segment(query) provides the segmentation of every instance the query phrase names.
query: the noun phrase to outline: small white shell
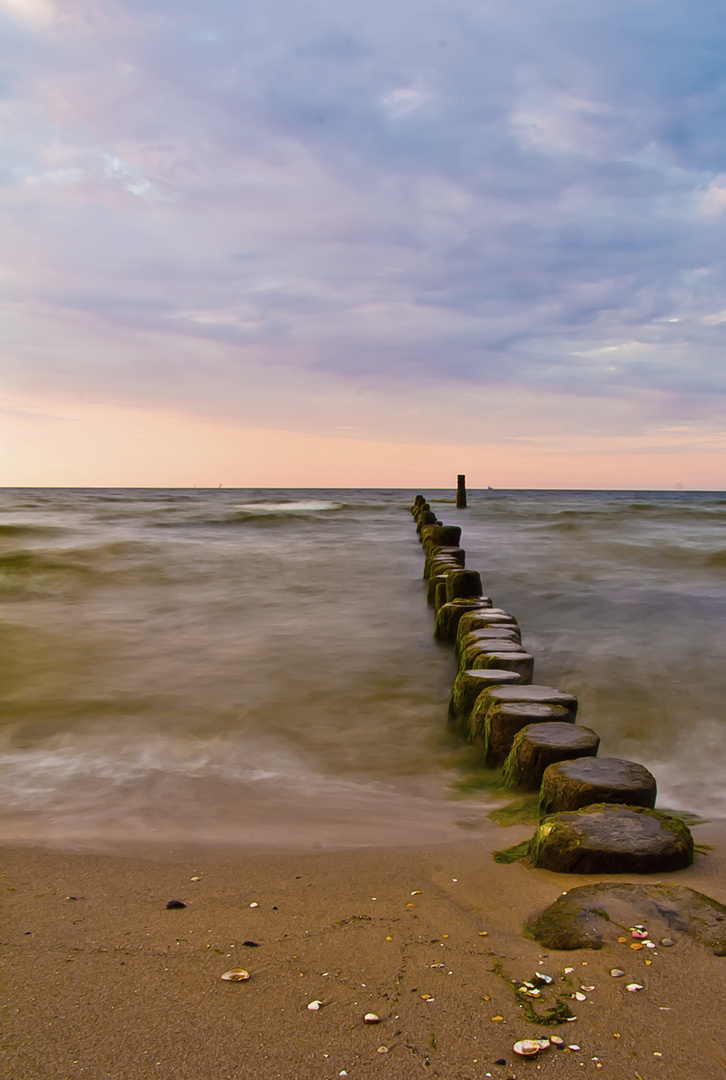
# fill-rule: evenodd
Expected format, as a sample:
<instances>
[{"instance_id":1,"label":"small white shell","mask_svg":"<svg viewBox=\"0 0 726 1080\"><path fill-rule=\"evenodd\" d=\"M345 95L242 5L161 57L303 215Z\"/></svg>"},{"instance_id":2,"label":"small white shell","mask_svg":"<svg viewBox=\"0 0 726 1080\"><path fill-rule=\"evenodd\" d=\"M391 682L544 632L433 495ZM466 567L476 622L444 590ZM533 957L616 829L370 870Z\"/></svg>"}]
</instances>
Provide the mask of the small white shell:
<instances>
[{"instance_id":1,"label":"small white shell","mask_svg":"<svg viewBox=\"0 0 726 1080\"><path fill-rule=\"evenodd\" d=\"M544 983L550 985L553 981L553 977L541 972L535 972L534 978Z\"/></svg>"},{"instance_id":2,"label":"small white shell","mask_svg":"<svg viewBox=\"0 0 726 1080\"><path fill-rule=\"evenodd\" d=\"M550 1040L546 1039L526 1039L516 1042L513 1048L515 1052L521 1056L534 1056L544 1049L550 1047Z\"/></svg>"},{"instance_id":3,"label":"small white shell","mask_svg":"<svg viewBox=\"0 0 726 1080\"><path fill-rule=\"evenodd\" d=\"M564 1040L561 1036L554 1035L550 1037L550 1041L553 1045L558 1046L564 1046Z\"/></svg>"},{"instance_id":4,"label":"small white shell","mask_svg":"<svg viewBox=\"0 0 726 1080\"><path fill-rule=\"evenodd\" d=\"M248 980L250 977L249 973L245 970L241 968L234 968L227 971L221 975L221 979L225 981L239 982Z\"/></svg>"},{"instance_id":5,"label":"small white shell","mask_svg":"<svg viewBox=\"0 0 726 1080\"><path fill-rule=\"evenodd\" d=\"M307 1006L308 1010L313 1011L317 1011L323 1006L323 1002L317 999L310 1002Z\"/></svg>"},{"instance_id":6,"label":"small white shell","mask_svg":"<svg viewBox=\"0 0 726 1080\"><path fill-rule=\"evenodd\" d=\"M595 990L595 986L589 986L581 985L581 990L588 992L594 991Z\"/></svg>"},{"instance_id":7,"label":"small white shell","mask_svg":"<svg viewBox=\"0 0 726 1080\"><path fill-rule=\"evenodd\" d=\"M563 970L565 974L569 974L573 973L575 969L572 967L567 967Z\"/></svg>"},{"instance_id":8,"label":"small white shell","mask_svg":"<svg viewBox=\"0 0 726 1080\"><path fill-rule=\"evenodd\" d=\"M377 1052L380 1054L388 1053L390 1049L384 1045L382 1045L378 1047Z\"/></svg>"},{"instance_id":9,"label":"small white shell","mask_svg":"<svg viewBox=\"0 0 726 1080\"><path fill-rule=\"evenodd\" d=\"M370 1024L376 1024L380 1022L380 1017L376 1014L371 1012L365 1014L364 1018L364 1022Z\"/></svg>"},{"instance_id":10,"label":"small white shell","mask_svg":"<svg viewBox=\"0 0 726 1080\"><path fill-rule=\"evenodd\" d=\"M570 1044L567 1048L573 1051L578 1051L582 1048L579 1045L575 1044Z\"/></svg>"},{"instance_id":11,"label":"small white shell","mask_svg":"<svg viewBox=\"0 0 726 1080\"><path fill-rule=\"evenodd\" d=\"M644 987L640 984L632 983L627 985L626 989L631 992L636 992L642 990Z\"/></svg>"},{"instance_id":12,"label":"small white shell","mask_svg":"<svg viewBox=\"0 0 726 1080\"><path fill-rule=\"evenodd\" d=\"M622 969L613 968L615 969L611 969L610 973L613 978L617 978L624 977L625 973Z\"/></svg>"},{"instance_id":13,"label":"small white shell","mask_svg":"<svg viewBox=\"0 0 726 1080\"><path fill-rule=\"evenodd\" d=\"M573 996L575 1000L582 1002L587 1000L586 994L579 992L574 992Z\"/></svg>"}]
</instances>

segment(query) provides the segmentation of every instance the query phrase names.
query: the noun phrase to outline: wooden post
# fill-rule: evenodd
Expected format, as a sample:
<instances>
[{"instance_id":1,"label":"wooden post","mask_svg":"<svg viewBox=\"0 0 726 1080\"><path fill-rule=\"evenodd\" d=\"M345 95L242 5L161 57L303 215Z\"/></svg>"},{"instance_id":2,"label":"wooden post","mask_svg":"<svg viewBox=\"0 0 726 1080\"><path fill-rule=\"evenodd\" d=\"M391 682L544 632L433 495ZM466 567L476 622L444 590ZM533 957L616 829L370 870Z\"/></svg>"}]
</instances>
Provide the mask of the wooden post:
<instances>
[{"instance_id":1,"label":"wooden post","mask_svg":"<svg viewBox=\"0 0 726 1080\"><path fill-rule=\"evenodd\" d=\"M459 474L457 478L456 508L467 508L467 502L465 478L465 474Z\"/></svg>"}]
</instances>

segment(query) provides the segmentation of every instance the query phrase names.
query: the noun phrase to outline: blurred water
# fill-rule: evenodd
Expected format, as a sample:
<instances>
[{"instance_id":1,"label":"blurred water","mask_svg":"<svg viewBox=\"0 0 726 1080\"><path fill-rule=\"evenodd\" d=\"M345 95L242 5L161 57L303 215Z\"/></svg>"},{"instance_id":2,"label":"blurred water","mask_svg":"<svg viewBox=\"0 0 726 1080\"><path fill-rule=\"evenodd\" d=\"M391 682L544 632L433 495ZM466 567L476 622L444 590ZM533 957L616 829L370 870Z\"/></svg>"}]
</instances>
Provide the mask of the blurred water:
<instances>
[{"instance_id":1,"label":"blurred water","mask_svg":"<svg viewBox=\"0 0 726 1080\"><path fill-rule=\"evenodd\" d=\"M446 732L446 704L454 670L452 653L435 645L421 576L422 556L408 510L414 492L365 490L5 490L0 503L0 830L2 838L102 845L119 839L183 837L238 843L364 843L435 839L483 821L494 797L472 751ZM633 757L653 769L660 784L659 805L726 818L723 671L726 641L726 496L716 493L470 492L469 510L456 511L451 493L426 492L443 521L462 524L468 566L481 571L487 593L517 616L536 663L535 678L578 694L581 721L599 730L605 753ZM485 785L472 792L472 775Z\"/></svg>"}]
</instances>

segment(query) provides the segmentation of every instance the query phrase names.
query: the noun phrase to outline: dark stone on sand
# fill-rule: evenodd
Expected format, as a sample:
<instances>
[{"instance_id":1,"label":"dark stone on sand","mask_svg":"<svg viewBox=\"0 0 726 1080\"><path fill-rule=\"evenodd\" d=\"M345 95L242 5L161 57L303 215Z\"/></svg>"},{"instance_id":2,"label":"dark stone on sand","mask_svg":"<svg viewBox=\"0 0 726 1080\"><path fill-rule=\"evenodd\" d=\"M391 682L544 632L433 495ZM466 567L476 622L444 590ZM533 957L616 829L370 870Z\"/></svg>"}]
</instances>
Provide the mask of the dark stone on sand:
<instances>
[{"instance_id":1,"label":"dark stone on sand","mask_svg":"<svg viewBox=\"0 0 726 1080\"><path fill-rule=\"evenodd\" d=\"M459 635L462 639L466 634L483 629L487 629L494 626L517 627L517 619L504 609L492 607L485 612L475 611L468 613L466 617L462 619L459 625Z\"/></svg>"},{"instance_id":2,"label":"dark stone on sand","mask_svg":"<svg viewBox=\"0 0 726 1080\"><path fill-rule=\"evenodd\" d=\"M259 943L255 941L251 940L246 940L242 942L242 946L254 948L259 947Z\"/></svg>"},{"instance_id":3,"label":"dark stone on sand","mask_svg":"<svg viewBox=\"0 0 726 1080\"><path fill-rule=\"evenodd\" d=\"M546 704L561 705L575 721L577 713L577 698L573 695L553 687L539 684L513 687L502 687L500 691L491 691L489 696L492 706L497 706L513 704L523 705L528 704Z\"/></svg>"},{"instance_id":4,"label":"dark stone on sand","mask_svg":"<svg viewBox=\"0 0 726 1080\"><path fill-rule=\"evenodd\" d=\"M479 696L488 689L501 687L505 684L520 683L521 676L516 672L502 669L490 670L466 670L459 673L454 682L449 701L449 721L464 729L468 728L469 717Z\"/></svg>"},{"instance_id":5,"label":"dark stone on sand","mask_svg":"<svg viewBox=\"0 0 726 1080\"><path fill-rule=\"evenodd\" d=\"M504 763L502 780L505 787L528 791L539 791L545 768L557 762L584 757L592 757L597 754L600 742L599 736L589 728L557 721L544 723L530 723L515 735L510 752Z\"/></svg>"},{"instance_id":6,"label":"dark stone on sand","mask_svg":"<svg viewBox=\"0 0 726 1080\"><path fill-rule=\"evenodd\" d=\"M636 925L646 925L651 940L656 941L665 933L685 934L698 944L711 949L718 955L726 951L726 906L704 894L682 885L636 884L602 882L573 888L561 896L527 927L527 932L546 949L568 950L586 948L595 950L617 943L617 939Z\"/></svg>"},{"instance_id":7,"label":"dark stone on sand","mask_svg":"<svg viewBox=\"0 0 726 1080\"><path fill-rule=\"evenodd\" d=\"M606 803L653 808L656 800L657 788L654 776L643 766L634 762L616 758L601 758L587 757L576 760L564 760L548 766L544 772L540 794L540 812L542 816L560 812L574 810L597 803Z\"/></svg>"},{"instance_id":8,"label":"dark stone on sand","mask_svg":"<svg viewBox=\"0 0 726 1080\"><path fill-rule=\"evenodd\" d=\"M519 627L513 624L499 624L495 623L489 626L480 628L465 634L458 631L455 648L458 656L470 645L476 645L480 642L495 640L512 642L521 645L521 631Z\"/></svg>"},{"instance_id":9,"label":"dark stone on sand","mask_svg":"<svg viewBox=\"0 0 726 1080\"><path fill-rule=\"evenodd\" d=\"M442 584L445 591L445 575L438 575L434 576L430 576L427 581L427 591L426 593L427 603L432 606L435 604L435 599L436 589L439 584ZM445 596L445 592L441 595Z\"/></svg>"},{"instance_id":10,"label":"dark stone on sand","mask_svg":"<svg viewBox=\"0 0 726 1080\"><path fill-rule=\"evenodd\" d=\"M508 757L517 733L530 725L547 725L551 723L574 724L575 716L561 704L545 702L509 702L493 701L491 695L487 695L478 700L470 716L470 738L482 742L485 762L491 765L499 765ZM500 688L495 688L495 694L500 695Z\"/></svg>"},{"instance_id":11,"label":"dark stone on sand","mask_svg":"<svg viewBox=\"0 0 726 1080\"><path fill-rule=\"evenodd\" d=\"M459 564L451 558L445 557L438 557L430 562L429 571L430 575L443 574L449 574L461 569Z\"/></svg>"},{"instance_id":12,"label":"dark stone on sand","mask_svg":"<svg viewBox=\"0 0 726 1080\"><path fill-rule=\"evenodd\" d=\"M577 711L577 699L572 695L549 686L520 684L494 687L478 700L470 718L470 738L483 740L485 761L490 764L501 764L510 751L515 734L528 724L552 721L575 722ZM543 706L557 706L561 709L548 709Z\"/></svg>"},{"instance_id":13,"label":"dark stone on sand","mask_svg":"<svg viewBox=\"0 0 726 1080\"><path fill-rule=\"evenodd\" d=\"M478 666L475 662L478 657L483 654L488 654L494 651L514 652L525 655L526 651L518 640L505 637L500 638L492 637L486 637L475 641L467 646L464 650L459 652L459 670L474 668Z\"/></svg>"},{"instance_id":14,"label":"dark stone on sand","mask_svg":"<svg viewBox=\"0 0 726 1080\"><path fill-rule=\"evenodd\" d=\"M417 533L421 534L423 528L427 526L435 526L437 523L436 515L430 510L424 510L418 515L417 526Z\"/></svg>"},{"instance_id":15,"label":"dark stone on sand","mask_svg":"<svg viewBox=\"0 0 726 1080\"><path fill-rule=\"evenodd\" d=\"M459 598L466 599L479 597L482 593L482 585L481 578L478 572L473 570L460 569L448 575L447 582L447 600L452 601Z\"/></svg>"},{"instance_id":16,"label":"dark stone on sand","mask_svg":"<svg viewBox=\"0 0 726 1080\"><path fill-rule=\"evenodd\" d=\"M444 561L448 564L463 568L465 564L465 552L463 549L454 547L439 547L427 550L423 573L424 578L428 578L431 575L433 566L439 562Z\"/></svg>"},{"instance_id":17,"label":"dark stone on sand","mask_svg":"<svg viewBox=\"0 0 726 1080\"><path fill-rule=\"evenodd\" d=\"M424 543L429 542L441 546L459 546L462 531L460 526L448 526L440 524L436 525L432 524L426 528L422 535L422 539Z\"/></svg>"},{"instance_id":18,"label":"dark stone on sand","mask_svg":"<svg viewBox=\"0 0 726 1080\"><path fill-rule=\"evenodd\" d=\"M177 899L171 899L166 904L166 910L181 909L186 908L187 905L183 902Z\"/></svg>"},{"instance_id":19,"label":"dark stone on sand","mask_svg":"<svg viewBox=\"0 0 726 1080\"><path fill-rule=\"evenodd\" d=\"M446 574L436 576L439 580L434 593L434 611L437 616L440 609L446 605Z\"/></svg>"},{"instance_id":20,"label":"dark stone on sand","mask_svg":"<svg viewBox=\"0 0 726 1080\"><path fill-rule=\"evenodd\" d=\"M456 639L459 622L463 616L472 611L482 611L491 608L491 599L483 596L471 599L457 599L450 602L446 602L436 607L436 621L434 635L438 640L452 642ZM448 575L443 587L446 591L448 584ZM438 587L436 597L438 603Z\"/></svg>"},{"instance_id":21,"label":"dark stone on sand","mask_svg":"<svg viewBox=\"0 0 726 1080\"><path fill-rule=\"evenodd\" d=\"M607 804L596 804L574 811L555 814L541 822L530 844L528 857L533 866L561 873L600 874L605 873L661 873L683 869L693 862L694 843L690 831L683 822L657 811L641 807Z\"/></svg>"},{"instance_id":22,"label":"dark stone on sand","mask_svg":"<svg viewBox=\"0 0 726 1080\"><path fill-rule=\"evenodd\" d=\"M472 669L490 669L495 668L519 672L523 684L528 684L532 682L534 663L534 657L523 650L509 651L504 648L481 653L476 658L472 665Z\"/></svg>"}]
</instances>

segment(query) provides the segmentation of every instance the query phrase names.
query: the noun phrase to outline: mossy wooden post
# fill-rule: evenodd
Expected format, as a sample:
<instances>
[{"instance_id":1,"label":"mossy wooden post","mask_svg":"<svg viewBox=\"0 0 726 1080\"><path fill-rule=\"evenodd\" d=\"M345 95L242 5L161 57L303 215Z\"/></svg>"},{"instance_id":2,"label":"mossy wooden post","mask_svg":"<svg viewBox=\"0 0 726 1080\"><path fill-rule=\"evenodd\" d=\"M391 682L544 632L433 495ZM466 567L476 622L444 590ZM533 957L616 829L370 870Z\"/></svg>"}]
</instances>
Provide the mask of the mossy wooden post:
<instances>
[{"instance_id":1,"label":"mossy wooden post","mask_svg":"<svg viewBox=\"0 0 726 1080\"><path fill-rule=\"evenodd\" d=\"M458 474L457 480L456 507L460 509L463 508L467 508L467 502L465 478L465 474Z\"/></svg>"}]
</instances>

